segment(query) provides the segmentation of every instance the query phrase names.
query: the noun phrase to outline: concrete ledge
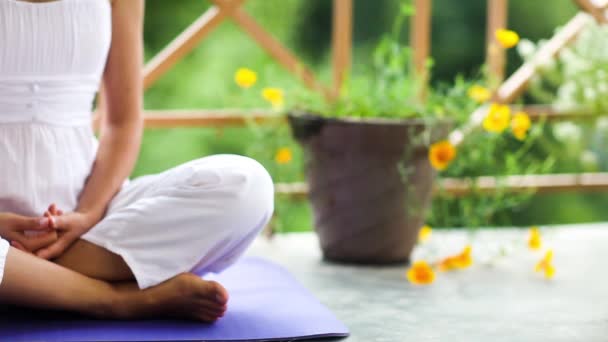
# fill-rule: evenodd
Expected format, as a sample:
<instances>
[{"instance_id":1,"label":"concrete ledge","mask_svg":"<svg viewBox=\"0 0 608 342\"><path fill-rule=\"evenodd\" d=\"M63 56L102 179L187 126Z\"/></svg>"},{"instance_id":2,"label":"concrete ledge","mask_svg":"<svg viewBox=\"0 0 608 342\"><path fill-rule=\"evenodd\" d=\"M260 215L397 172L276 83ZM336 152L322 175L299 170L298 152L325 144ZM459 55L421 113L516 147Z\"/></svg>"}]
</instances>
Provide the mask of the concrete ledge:
<instances>
[{"instance_id":1,"label":"concrete ledge","mask_svg":"<svg viewBox=\"0 0 608 342\"><path fill-rule=\"evenodd\" d=\"M544 252L532 252L526 247L527 231L512 229L482 230L471 239L465 231L435 231L431 241L415 250L414 258L437 258L457 251L470 241L473 245L474 265L468 270L439 274L434 284L419 288L408 283L405 277L406 265L386 267L362 267L331 264L322 261L315 234L309 233L282 234L270 241L261 239L254 243L250 254L265 257L285 266L351 329L352 335L347 341L584 341L606 341L608 337L608 275L606 263L608 259L608 224L588 225L564 226L543 230L544 245L555 250L554 263L557 271L554 279L548 281L532 270Z\"/></svg>"}]
</instances>

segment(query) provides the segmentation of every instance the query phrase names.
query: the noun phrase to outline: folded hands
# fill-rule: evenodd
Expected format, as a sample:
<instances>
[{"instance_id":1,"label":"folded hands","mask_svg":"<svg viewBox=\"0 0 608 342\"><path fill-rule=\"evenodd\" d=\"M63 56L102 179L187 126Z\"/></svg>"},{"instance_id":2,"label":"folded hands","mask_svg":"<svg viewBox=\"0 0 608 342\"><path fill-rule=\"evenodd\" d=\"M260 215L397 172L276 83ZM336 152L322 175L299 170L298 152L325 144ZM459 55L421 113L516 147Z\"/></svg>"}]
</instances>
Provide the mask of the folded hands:
<instances>
[{"instance_id":1,"label":"folded hands","mask_svg":"<svg viewBox=\"0 0 608 342\"><path fill-rule=\"evenodd\" d=\"M0 236L10 242L13 247L45 259L53 259L59 256L73 243L98 222L92 215L75 211L76 212L65 213L52 203L42 217L30 217L9 213L0 213Z\"/></svg>"}]
</instances>

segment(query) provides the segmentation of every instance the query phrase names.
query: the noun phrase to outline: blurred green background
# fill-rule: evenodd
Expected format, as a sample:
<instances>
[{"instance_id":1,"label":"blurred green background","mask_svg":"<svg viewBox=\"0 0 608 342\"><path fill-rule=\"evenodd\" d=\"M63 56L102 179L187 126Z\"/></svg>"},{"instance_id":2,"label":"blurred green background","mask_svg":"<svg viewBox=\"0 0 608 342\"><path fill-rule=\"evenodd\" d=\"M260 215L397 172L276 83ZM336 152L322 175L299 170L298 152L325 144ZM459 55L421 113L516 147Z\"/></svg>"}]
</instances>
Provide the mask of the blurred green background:
<instances>
[{"instance_id":1,"label":"blurred green background","mask_svg":"<svg viewBox=\"0 0 608 342\"><path fill-rule=\"evenodd\" d=\"M287 92L299 86L298 82L231 21L227 20L182 61L145 93L145 109L257 108L266 106L259 95L262 85L281 87ZM265 133L254 127L219 128L151 129L146 131L141 155L133 176L158 172L195 158L217 153L253 154L265 164L278 182L303 180L300 152L290 138L287 130L280 128L278 146L289 146L295 150L296 161L287 166L275 165L273 158L275 150L261 151L251 150L256 141L265 137ZM245 8L264 27L294 52L328 84L330 77L331 0L249 0ZM486 0L435 0L433 4L432 55L434 61L433 82L450 81L458 74L471 75L478 73L485 55ZM535 196L527 205L510 214L512 225L532 225L607 220L605 194L564 194ZM209 2L200 0L148 0L146 4L145 37L146 59L153 56L210 6ZM511 0L509 7L509 27L532 41L550 37L557 27L567 22L578 11L571 0L551 0L551 7L543 1ZM390 26L399 4L399 0L355 0L354 70L366 65L369 56L378 39ZM277 201L277 211L280 217L280 229L287 231L312 229L310 207L306 202L279 197ZM238 67L248 67L258 72L260 86L245 92L234 84L233 75ZM565 156L558 164L558 171L585 171L575 162L576 156ZM513 71L521 62L515 51L509 50L508 71Z\"/></svg>"}]
</instances>

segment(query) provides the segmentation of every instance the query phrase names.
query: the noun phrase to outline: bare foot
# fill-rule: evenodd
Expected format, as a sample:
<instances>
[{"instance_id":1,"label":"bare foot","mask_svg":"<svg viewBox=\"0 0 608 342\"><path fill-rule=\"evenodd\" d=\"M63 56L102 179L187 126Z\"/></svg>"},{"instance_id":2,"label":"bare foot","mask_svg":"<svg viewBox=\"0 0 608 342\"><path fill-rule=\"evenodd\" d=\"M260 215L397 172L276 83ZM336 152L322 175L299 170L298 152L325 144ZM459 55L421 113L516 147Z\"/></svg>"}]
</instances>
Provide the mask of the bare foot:
<instances>
[{"instance_id":1,"label":"bare foot","mask_svg":"<svg viewBox=\"0 0 608 342\"><path fill-rule=\"evenodd\" d=\"M126 291L119 302L119 307L114 309L114 315L120 318L130 319L146 317L167 317L189 319L211 323L223 316L227 308L228 292L217 282L204 280L193 274L185 273L177 276L154 287L138 292Z\"/></svg>"}]
</instances>

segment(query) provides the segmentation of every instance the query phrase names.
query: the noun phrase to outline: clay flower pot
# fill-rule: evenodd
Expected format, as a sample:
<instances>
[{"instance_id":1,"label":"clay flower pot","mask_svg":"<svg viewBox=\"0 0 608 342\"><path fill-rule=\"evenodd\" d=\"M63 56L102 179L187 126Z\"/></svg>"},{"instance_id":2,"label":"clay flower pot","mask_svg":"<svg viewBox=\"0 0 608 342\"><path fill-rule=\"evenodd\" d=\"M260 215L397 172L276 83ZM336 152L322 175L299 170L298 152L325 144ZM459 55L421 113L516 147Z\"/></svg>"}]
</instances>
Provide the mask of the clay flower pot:
<instances>
[{"instance_id":1,"label":"clay flower pot","mask_svg":"<svg viewBox=\"0 0 608 342\"><path fill-rule=\"evenodd\" d=\"M425 145L414 141L423 131L438 139L447 136L449 124L431 125L419 119L399 120L388 119L328 118L306 113L291 113L288 118L294 136L304 149L306 173L310 191L309 196L313 208L315 229L319 237L324 258L331 261L372 264L407 262L424 219L424 214L430 203L435 173L428 160L428 150Z\"/></svg>"}]
</instances>

